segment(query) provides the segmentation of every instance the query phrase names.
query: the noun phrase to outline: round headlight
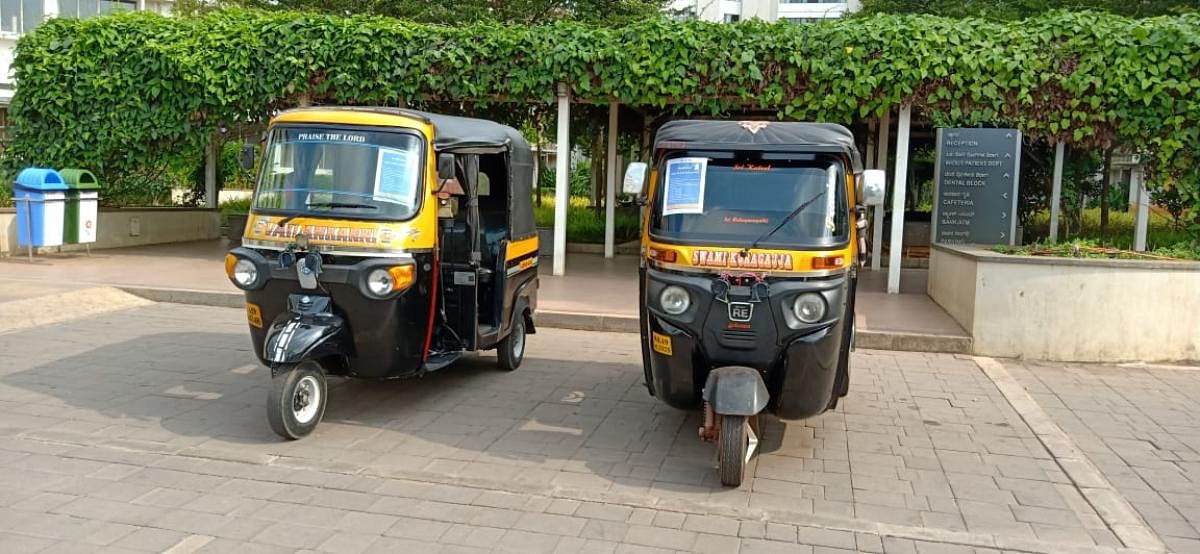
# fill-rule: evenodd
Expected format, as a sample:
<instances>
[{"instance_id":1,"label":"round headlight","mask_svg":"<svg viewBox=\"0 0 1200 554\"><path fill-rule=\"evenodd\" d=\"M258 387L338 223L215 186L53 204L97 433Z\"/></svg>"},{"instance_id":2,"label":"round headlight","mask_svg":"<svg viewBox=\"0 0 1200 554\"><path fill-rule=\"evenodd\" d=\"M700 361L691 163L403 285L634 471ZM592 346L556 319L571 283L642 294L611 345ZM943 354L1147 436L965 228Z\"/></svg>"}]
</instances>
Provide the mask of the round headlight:
<instances>
[{"instance_id":1,"label":"round headlight","mask_svg":"<svg viewBox=\"0 0 1200 554\"><path fill-rule=\"evenodd\" d=\"M368 290L373 294L380 297L385 296L393 292L394 282L392 275L385 269L375 269L369 273L366 282Z\"/></svg>"},{"instance_id":2,"label":"round headlight","mask_svg":"<svg viewBox=\"0 0 1200 554\"><path fill-rule=\"evenodd\" d=\"M825 317L826 309L826 303L821 295L814 293L806 293L798 296L794 301L793 306L793 312L796 317L803 322L811 324L819 322Z\"/></svg>"},{"instance_id":3,"label":"round headlight","mask_svg":"<svg viewBox=\"0 0 1200 554\"><path fill-rule=\"evenodd\" d=\"M665 312L672 315L679 315L685 312L690 306L690 297L686 290L679 286L672 285L665 288L660 295L660 305Z\"/></svg>"},{"instance_id":4,"label":"round headlight","mask_svg":"<svg viewBox=\"0 0 1200 554\"><path fill-rule=\"evenodd\" d=\"M250 287L255 283L258 277L258 269L256 264L249 260L244 258L239 258L235 264L232 271L232 276L235 283L242 287Z\"/></svg>"}]
</instances>

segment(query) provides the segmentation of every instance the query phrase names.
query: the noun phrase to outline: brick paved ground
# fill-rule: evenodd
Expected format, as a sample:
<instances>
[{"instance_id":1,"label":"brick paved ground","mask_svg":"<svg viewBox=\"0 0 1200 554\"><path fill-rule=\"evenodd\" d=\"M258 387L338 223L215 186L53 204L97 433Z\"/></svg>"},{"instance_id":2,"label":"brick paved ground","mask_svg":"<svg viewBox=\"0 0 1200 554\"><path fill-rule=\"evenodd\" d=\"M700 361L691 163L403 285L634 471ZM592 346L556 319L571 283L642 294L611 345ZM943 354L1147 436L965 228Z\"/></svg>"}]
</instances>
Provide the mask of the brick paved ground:
<instances>
[{"instance_id":1,"label":"brick paved ground","mask_svg":"<svg viewBox=\"0 0 1200 554\"><path fill-rule=\"evenodd\" d=\"M488 550L785 552L874 551L964 551L992 546L1039 552L1092 551L1121 545L984 373L966 357L867 351L855 353L851 394L835 412L801 423L766 422L761 453L740 490L721 489L712 468L712 447L696 440L697 417L662 406L643 391L635 335L544 330L530 341L526 364L515 373L498 373L487 355L418 380L382 383L339 381L332 384L329 411L315 434L301 441L281 442L267 429L263 404L269 374L250 355L247 333L239 310L168 305L152 305L0 334L0 465L0 543L5 551L88 550L99 544L115 550L242 550L245 546L364 551ZM1195 403L1160 415L1161 445L1195 462ZM1163 490L1158 498L1173 505L1184 522L1188 491Z\"/></svg>"},{"instance_id":2,"label":"brick paved ground","mask_svg":"<svg viewBox=\"0 0 1200 554\"><path fill-rule=\"evenodd\" d=\"M1010 369L1044 408L1098 467L1106 477L1172 549L1181 552L1200 552L1200 371L1177 368L1149 367L1057 366L1008 362Z\"/></svg>"}]
</instances>

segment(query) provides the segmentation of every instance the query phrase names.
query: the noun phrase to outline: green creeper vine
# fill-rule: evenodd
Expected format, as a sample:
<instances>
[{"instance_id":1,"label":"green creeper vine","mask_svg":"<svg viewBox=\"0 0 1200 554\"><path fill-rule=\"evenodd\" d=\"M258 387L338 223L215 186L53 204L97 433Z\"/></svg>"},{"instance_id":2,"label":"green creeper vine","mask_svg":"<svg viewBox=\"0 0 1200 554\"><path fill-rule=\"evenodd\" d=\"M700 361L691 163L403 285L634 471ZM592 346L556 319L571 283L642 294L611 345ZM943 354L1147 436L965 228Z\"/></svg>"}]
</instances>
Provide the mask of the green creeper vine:
<instances>
[{"instance_id":1,"label":"green creeper vine","mask_svg":"<svg viewBox=\"0 0 1200 554\"><path fill-rule=\"evenodd\" d=\"M1137 148L1153 159L1157 183L1180 186L1193 205L1200 204L1200 180L1191 178L1200 156L1200 15L1137 20L1096 13L1053 13L1013 23L920 16L868 16L811 25L653 21L619 28L601 28L566 22L543 26L433 26L377 17L351 17L248 11L221 11L194 18L168 18L139 12L84 20L55 19L20 40L14 65L18 86L11 110L14 141L9 150L14 164L80 165L110 172L136 168L174 149L198 147L217 126L260 121L306 97L316 103L397 104L401 102L458 101L486 104L552 102L556 83L567 82L578 100L601 103L617 98L624 104L717 115L745 109L777 111L783 118L850 123L906 102L939 125L1009 124L1027 133L1085 148L1120 143Z\"/></svg>"}]
</instances>

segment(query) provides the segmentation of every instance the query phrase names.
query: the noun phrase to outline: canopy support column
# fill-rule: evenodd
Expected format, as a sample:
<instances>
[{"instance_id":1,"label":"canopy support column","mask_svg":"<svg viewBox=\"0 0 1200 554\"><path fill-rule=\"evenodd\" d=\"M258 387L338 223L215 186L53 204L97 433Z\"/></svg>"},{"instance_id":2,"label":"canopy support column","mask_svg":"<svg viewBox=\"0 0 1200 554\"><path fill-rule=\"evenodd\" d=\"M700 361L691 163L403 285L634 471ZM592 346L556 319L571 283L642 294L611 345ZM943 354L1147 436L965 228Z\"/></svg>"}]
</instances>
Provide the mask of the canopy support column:
<instances>
[{"instance_id":1,"label":"canopy support column","mask_svg":"<svg viewBox=\"0 0 1200 554\"><path fill-rule=\"evenodd\" d=\"M618 101L610 101L609 106L607 156L607 185L605 207L605 235L604 252L605 258L613 258L615 249L615 219L617 160L617 140L619 109Z\"/></svg>"},{"instance_id":2,"label":"canopy support column","mask_svg":"<svg viewBox=\"0 0 1200 554\"><path fill-rule=\"evenodd\" d=\"M568 166L570 159L569 123L570 115L570 100L567 84L559 83L557 89L558 110L557 115L557 136L556 160L554 237L552 274L558 276L565 275L566 234L567 216L569 201Z\"/></svg>"},{"instance_id":3,"label":"canopy support column","mask_svg":"<svg viewBox=\"0 0 1200 554\"><path fill-rule=\"evenodd\" d=\"M1062 180L1065 152L1065 142L1059 141L1056 145L1054 167L1052 182L1051 213L1049 233L1048 239L1050 243L1057 243L1061 203Z\"/></svg>"},{"instance_id":4,"label":"canopy support column","mask_svg":"<svg viewBox=\"0 0 1200 554\"><path fill-rule=\"evenodd\" d=\"M1149 196L1144 180L1144 172L1143 168L1140 164L1134 166L1131 170L1131 181L1135 182L1137 194L1136 198L1137 202L1136 210L1134 250L1140 252L1146 251L1147 247L1147 235L1149 214L1148 209L1150 201Z\"/></svg>"},{"instance_id":5,"label":"canopy support column","mask_svg":"<svg viewBox=\"0 0 1200 554\"><path fill-rule=\"evenodd\" d=\"M882 249L885 206L881 204L873 208L871 268L877 271L881 269L882 259ZM888 163L890 140L890 108L882 114L879 125L876 146L877 159L873 162L874 168L886 171ZM869 158L867 163L873 163Z\"/></svg>"},{"instance_id":6,"label":"canopy support column","mask_svg":"<svg viewBox=\"0 0 1200 554\"><path fill-rule=\"evenodd\" d=\"M893 205L888 272L888 294L898 294L900 289L900 272L902 263L903 230L907 180L907 171L912 108L910 104L903 104L900 109L897 139L897 146L893 196Z\"/></svg>"}]
</instances>

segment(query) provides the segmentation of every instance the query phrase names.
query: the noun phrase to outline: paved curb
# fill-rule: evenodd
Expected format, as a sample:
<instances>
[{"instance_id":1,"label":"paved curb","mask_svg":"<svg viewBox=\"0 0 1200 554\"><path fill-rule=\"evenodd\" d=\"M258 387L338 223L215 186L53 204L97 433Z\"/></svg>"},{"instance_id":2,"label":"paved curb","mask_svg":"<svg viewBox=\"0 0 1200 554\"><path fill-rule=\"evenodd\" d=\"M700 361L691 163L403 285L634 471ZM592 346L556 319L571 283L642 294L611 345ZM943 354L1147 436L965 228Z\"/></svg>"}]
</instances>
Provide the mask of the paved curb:
<instances>
[{"instance_id":1,"label":"paved curb","mask_svg":"<svg viewBox=\"0 0 1200 554\"><path fill-rule=\"evenodd\" d=\"M883 331L859 330L856 337L856 347L865 349L962 354L971 354L971 338L963 336L937 335ZM536 324L543 327L589 331L639 333L638 317L629 315L543 310L536 312ZM220 307L241 308L245 305L243 293L186 289L172 289L136 286L117 286L121 290L150 301Z\"/></svg>"},{"instance_id":2,"label":"paved curb","mask_svg":"<svg viewBox=\"0 0 1200 554\"><path fill-rule=\"evenodd\" d=\"M867 349L902 351L948 353L955 354L968 354L972 352L972 341L970 337L949 335L940 335L858 329L855 338L855 347Z\"/></svg>"},{"instance_id":3,"label":"paved curb","mask_svg":"<svg viewBox=\"0 0 1200 554\"><path fill-rule=\"evenodd\" d=\"M154 287L130 286L118 285L116 288L151 301L159 302L234 308L245 308L245 299L243 293L187 289L170 289Z\"/></svg>"},{"instance_id":4,"label":"paved curb","mask_svg":"<svg viewBox=\"0 0 1200 554\"><path fill-rule=\"evenodd\" d=\"M592 331L600 331L634 333L639 333L639 322L638 317L613 314L599 314L543 310L538 310L535 316L535 323L544 327Z\"/></svg>"}]
</instances>

